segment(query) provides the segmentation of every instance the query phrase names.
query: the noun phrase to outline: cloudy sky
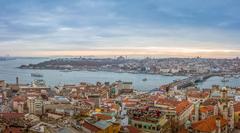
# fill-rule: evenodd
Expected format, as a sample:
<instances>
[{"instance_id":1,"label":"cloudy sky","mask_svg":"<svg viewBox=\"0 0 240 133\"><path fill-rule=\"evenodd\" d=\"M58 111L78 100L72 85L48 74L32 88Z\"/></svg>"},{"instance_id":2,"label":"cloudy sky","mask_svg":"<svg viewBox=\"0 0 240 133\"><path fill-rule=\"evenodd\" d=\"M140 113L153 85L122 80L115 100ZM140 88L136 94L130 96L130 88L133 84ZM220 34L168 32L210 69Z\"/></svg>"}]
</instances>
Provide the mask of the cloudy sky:
<instances>
[{"instance_id":1,"label":"cloudy sky","mask_svg":"<svg viewBox=\"0 0 240 133\"><path fill-rule=\"evenodd\" d=\"M190 57L194 56L211 57L231 57L240 56L240 0L0 0L0 55L25 56L45 56L68 55L78 56L79 55L111 55L164 56L171 56Z\"/></svg>"}]
</instances>

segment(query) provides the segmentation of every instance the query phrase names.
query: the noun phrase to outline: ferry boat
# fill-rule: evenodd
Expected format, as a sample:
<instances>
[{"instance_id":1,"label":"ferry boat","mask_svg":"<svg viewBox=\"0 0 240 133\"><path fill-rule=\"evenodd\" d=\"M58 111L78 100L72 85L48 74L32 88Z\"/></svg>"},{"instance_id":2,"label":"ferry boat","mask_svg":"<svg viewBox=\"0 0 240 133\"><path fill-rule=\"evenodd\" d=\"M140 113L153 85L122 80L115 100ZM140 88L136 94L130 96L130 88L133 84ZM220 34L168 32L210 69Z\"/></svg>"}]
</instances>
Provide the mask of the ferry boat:
<instances>
[{"instance_id":1,"label":"ferry boat","mask_svg":"<svg viewBox=\"0 0 240 133\"><path fill-rule=\"evenodd\" d=\"M173 74L171 73L164 73L161 75L166 76L173 76Z\"/></svg>"},{"instance_id":2,"label":"ferry boat","mask_svg":"<svg viewBox=\"0 0 240 133\"><path fill-rule=\"evenodd\" d=\"M62 70L59 71L61 72L72 72L72 70L66 69Z\"/></svg>"},{"instance_id":3,"label":"ferry boat","mask_svg":"<svg viewBox=\"0 0 240 133\"><path fill-rule=\"evenodd\" d=\"M31 73L31 77L43 77L43 75L39 73Z\"/></svg>"}]
</instances>

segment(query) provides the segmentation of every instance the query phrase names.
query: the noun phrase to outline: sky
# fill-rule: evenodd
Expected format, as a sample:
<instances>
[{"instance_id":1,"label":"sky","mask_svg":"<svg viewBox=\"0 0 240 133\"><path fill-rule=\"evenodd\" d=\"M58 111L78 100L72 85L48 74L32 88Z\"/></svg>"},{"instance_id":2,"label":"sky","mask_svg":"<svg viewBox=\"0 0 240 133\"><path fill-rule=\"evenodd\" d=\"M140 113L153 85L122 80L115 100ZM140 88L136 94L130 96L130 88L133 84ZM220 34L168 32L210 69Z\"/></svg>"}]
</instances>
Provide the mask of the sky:
<instances>
[{"instance_id":1,"label":"sky","mask_svg":"<svg viewBox=\"0 0 240 133\"><path fill-rule=\"evenodd\" d=\"M15 56L86 56L90 55L99 56L114 56L118 55L139 56L181 57L194 57L199 56L203 57L224 58L240 56L240 0L0 0L0 56L8 55Z\"/></svg>"}]
</instances>

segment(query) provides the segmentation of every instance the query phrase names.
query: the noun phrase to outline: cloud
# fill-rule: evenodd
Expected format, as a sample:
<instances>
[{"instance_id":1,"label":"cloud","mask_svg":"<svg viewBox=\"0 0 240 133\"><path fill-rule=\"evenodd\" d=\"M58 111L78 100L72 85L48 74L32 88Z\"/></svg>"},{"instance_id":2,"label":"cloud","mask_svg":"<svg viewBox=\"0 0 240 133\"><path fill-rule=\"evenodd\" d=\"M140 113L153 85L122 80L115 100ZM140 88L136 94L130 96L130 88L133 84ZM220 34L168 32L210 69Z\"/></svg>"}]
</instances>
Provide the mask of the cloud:
<instances>
[{"instance_id":1,"label":"cloud","mask_svg":"<svg viewBox=\"0 0 240 133\"><path fill-rule=\"evenodd\" d=\"M39 51L63 51L104 49L125 48L133 48L137 49L145 47L145 49L154 48L160 48L164 47L177 48L181 47L191 49L213 49L219 47L227 50L240 49L239 28L240 18L238 14L239 10L238 6L240 2L232 0L228 1L222 0L214 0L210 1L204 0L200 1L190 0L181 1L173 0L144 0L140 2L137 0L130 1L126 0L117 1L111 0L91 1L87 0L82 0L70 2L67 0L44 0L40 2L36 0L29 1L25 0L20 1L16 0L0 1L0 45L1 47L0 52L11 53L12 49L26 55L30 55L34 52Z\"/></svg>"}]
</instances>

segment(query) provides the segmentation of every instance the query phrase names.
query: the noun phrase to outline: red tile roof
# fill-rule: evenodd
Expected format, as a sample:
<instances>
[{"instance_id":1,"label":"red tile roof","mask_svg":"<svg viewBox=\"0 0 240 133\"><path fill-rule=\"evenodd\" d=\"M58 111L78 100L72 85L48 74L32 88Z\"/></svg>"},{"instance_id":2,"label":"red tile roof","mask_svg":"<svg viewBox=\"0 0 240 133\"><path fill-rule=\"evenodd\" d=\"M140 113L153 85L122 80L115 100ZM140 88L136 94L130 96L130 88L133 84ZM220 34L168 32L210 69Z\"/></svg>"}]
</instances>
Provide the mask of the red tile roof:
<instances>
[{"instance_id":1,"label":"red tile roof","mask_svg":"<svg viewBox=\"0 0 240 133\"><path fill-rule=\"evenodd\" d=\"M181 101L178 105L177 103L176 110L176 112L179 116L181 114L191 106L192 104L186 100Z\"/></svg>"},{"instance_id":2,"label":"red tile roof","mask_svg":"<svg viewBox=\"0 0 240 133\"><path fill-rule=\"evenodd\" d=\"M174 107L175 107L180 103L178 101L170 99L163 98L159 98L156 103L156 104L169 106Z\"/></svg>"},{"instance_id":3,"label":"red tile roof","mask_svg":"<svg viewBox=\"0 0 240 133\"><path fill-rule=\"evenodd\" d=\"M126 126L126 127L129 131L129 133L141 133L141 130L138 129L132 126Z\"/></svg>"},{"instance_id":4,"label":"red tile roof","mask_svg":"<svg viewBox=\"0 0 240 133\"><path fill-rule=\"evenodd\" d=\"M183 126L179 128L181 129L178 130L178 133L188 133L188 130Z\"/></svg>"},{"instance_id":5,"label":"red tile roof","mask_svg":"<svg viewBox=\"0 0 240 133\"><path fill-rule=\"evenodd\" d=\"M2 132L4 133L22 133L22 132L21 128L9 127L11 128L7 128L7 129Z\"/></svg>"},{"instance_id":6,"label":"red tile roof","mask_svg":"<svg viewBox=\"0 0 240 133\"><path fill-rule=\"evenodd\" d=\"M206 100L202 105L206 106L209 105L216 105L218 103L218 99L214 99L210 98Z\"/></svg>"},{"instance_id":7,"label":"red tile roof","mask_svg":"<svg viewBox=\"0 0 240 133\"><path fill-rule=\"evenodd\" d=\"M208 92L194 91L189 91L187 94L188 97L201 98L205 98L209 96L209 93Z\"/></svg>"},{"instance_id":8,"label":"red tile roof","mask_svg":"<svg viewBox=\"0 0 240 133\"><path fill-rule=\"evenodd\" d=\"M19 96L15 96L13 99L13 101L20 102L24 102L25 101L25 97Z\"/></svg>"},{"instance_id":9,"label":"red tile roof","mask_svg":"<svg viewBox=\"0 0 240 133\"><path fill-rule=\"evenodd\" d=\"M221 121L221 127L226 126L227 124L227 120L223 119L223 117L216 116L212 116L210 117L209 117L205 119L192 124L193 131L194 130L196 130L202 132L211 132L217 129L216 123L216 119L219 117Z\"/></svg>"},{"instance_id":10,"label":"red tile roof","mask_svg":"<svg viewBox=\"0 0 240 133\"><path fill-rule=\"evenodd\" d=\"M101 129L85 121L83 124L83 127L93 132L97 132L101 130Z\"/></svg>"},{"instance_id":11,"label":"red tile roof","mask_svg":"<svg viewBox=\"0 0 240 133\"><path fill-rule=\"evenodd\" d=\"M202 113L213 112L214 110L214 106L210 105L208 106L206 106L200 107L200 112Z\"/></svg>"},{"instance_id":12,"label":"red tile roof","mask_svg":"<svg viewBox=\"0 0 240 133\"><path fill-rule=\"evenodd\" d=\"M234 105L234 112L240 112L240 102L239 102L235 104Z\"/></svg>"},{"instance_id":13,"label":"red tile roof","mask_svg":"<svg viewBox=\"0 0 240 133\"><path fill-rule=\"evenodd\" d=\"M94 117L95 115L98 119L103 120L111 120L112 118L112 117L107 115L101 114L95 114Z\"/></svg>"},{"instance_id":14,"label":"red tile roof","mask_svg":"<svg viewBox=\"0 0 240 133\"><path fill-rule=\"evenodd\" d=\"M10 113L0 113L0 118L7 119L5 120L17 119L25 116L24 115L23 113L22 113L8 112Z\"/></svg>"}]
</instances>

